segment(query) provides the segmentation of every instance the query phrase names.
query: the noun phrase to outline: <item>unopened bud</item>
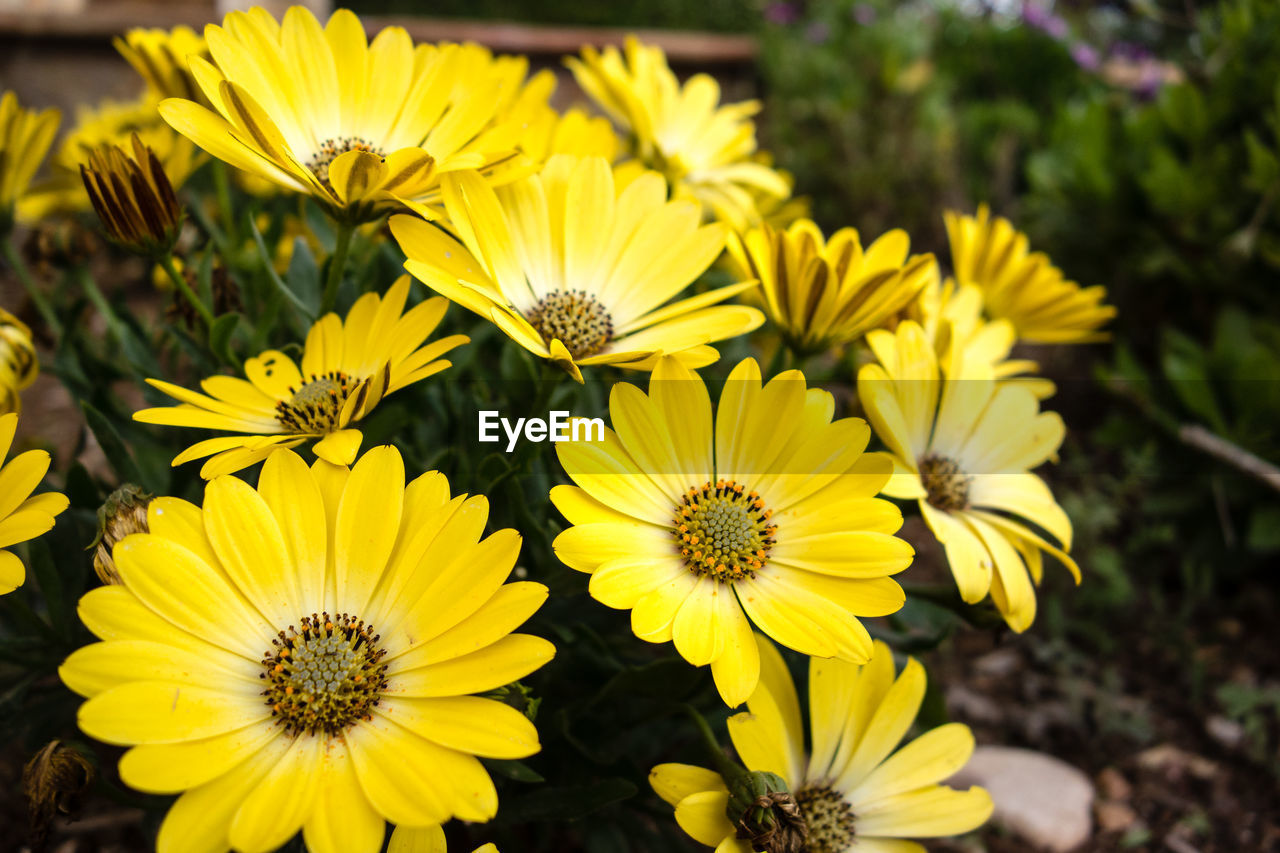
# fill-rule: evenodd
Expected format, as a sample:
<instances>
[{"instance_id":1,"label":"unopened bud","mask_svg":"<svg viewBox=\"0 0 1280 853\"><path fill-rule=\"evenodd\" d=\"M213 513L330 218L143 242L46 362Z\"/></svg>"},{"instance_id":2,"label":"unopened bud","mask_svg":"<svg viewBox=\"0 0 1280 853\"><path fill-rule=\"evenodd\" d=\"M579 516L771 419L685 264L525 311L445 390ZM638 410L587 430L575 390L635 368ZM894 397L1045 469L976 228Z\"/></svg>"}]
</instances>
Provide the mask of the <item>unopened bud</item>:
<instances>
[{"instance_id":1,"label":"unopened bud","mask_svg":"<svg viewBox=\"0 0 1280 853\"><path fill-rule=\"evenodd\" d=\"M32 850L41 850L47 839L50 825L56 816L73 814L77 808L79 797L87 790L94 776L94 770L88 759L76 749L63 745L57 739L47 745L25 765L22 778L23 791L28 804Z\"/></svg>"},{"instance_id":2,"label":"unopened bud","mask_svg":"<svg viewBox=\"0 0 1280 853\"><path fill-rule=\"evenodd\" d=\"M89 547L96 549L93 561L95 571L103 584L120 584L121 580L112 557L112 550L117 543L132 533L148 533L147 509L153 496L130 484L125 484L110 495L98 511L99 530L97 538Z\"/></svg>"},{"instance_id":3,"label":"unopened bud","mask_svg":"<svg viewBox=\"0 0 1280 853\"><path fill-rule=\"evenodd\" d=\"M88 161L79 168L91 202L111 240L134 253L158 258L170 252L179 235L182 213L172 186L155 152L144 144L135 132L130 149L108 144L91 151Z\"/></svg>"},{"instance_id":4,"label":"unopened bud","mask_svg":"<svg viewBox=\"0 0 1280 853\"><path fill-rule=\"evenodd\" d=\"M730 793L726 813L736 830L736 838L749 842L752 850L768 853L803 853L808 836L808 827L796 802L783 779L772 773L753 771L746 772L729 783Z\"/></svg>"}]
</instances>

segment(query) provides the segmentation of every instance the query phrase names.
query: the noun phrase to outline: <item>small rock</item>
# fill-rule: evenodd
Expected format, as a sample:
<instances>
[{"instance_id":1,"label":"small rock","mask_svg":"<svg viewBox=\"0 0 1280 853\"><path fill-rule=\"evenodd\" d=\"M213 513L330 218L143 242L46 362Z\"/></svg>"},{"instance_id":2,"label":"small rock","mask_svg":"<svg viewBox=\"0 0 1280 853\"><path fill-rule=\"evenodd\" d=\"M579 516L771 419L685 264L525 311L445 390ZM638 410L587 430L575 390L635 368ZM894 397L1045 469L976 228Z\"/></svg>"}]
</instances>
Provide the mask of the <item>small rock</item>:
<instances>
[{"instance_id":1,"label":"small rock","mask_svg":"<svg viewBox=\"0 0 1280 853\"><path fill-rule=\"evenodd\" d=\"M972 665L975 673L982 676L997 677L1008 675L1017 669L1021 662L1020 656L1014 648L1005 647L994 650L983 655L974 660Z\"/></svg>"},{"instance_id":2,"label":"small rock","mask_svg":"<svg viewBox=\"0 0 1280 853\"><path fill-rule=\"evenodd\" d=\"M1003 721L1004 713L999 704L989 697L961 685L953 685L946 690L946 702L948 709L953 716L973 724L995 724Z\"/></svg>"},{"instance_id":3,"label":"small rock","mask_svg":"<svg viewBox=\"0 0 1280 853\"><path fill-rule=\"evenodd\" d=\"M1097 784L1102 793L1107 799L1121 802L1128 801L1132 794L1132 786L1120 771L1114 767L1107 767L1097 775Z\"/></svg>"},{"instance_id":4,"label":"small rock","mask_svg":"<svg viewBox=\"0 0 1280 853\"><path fill-rule=\"evenodd\" d=\"M1092 828L1091 807L1094 796L1093 786L1088 777L1078 769L1054 757L1029 750L1005 747L979 746L968 764L948 784L960 787L979 785L989 790L995 805L993 820L1037 847L1055 853L1065 853L1087 842Z\"/></svg>"},{"instance_id":5,"label":"small rock","mask_svg":"<svg viewBox=\"0 0 1280 853\"><path fill-rule=\"evenodd\" d=\"M1104 832L1124 832L1138 822L1138 814L1127 805L1121 802L1111 801L1106 801L1095 804L1094 813L1100 829Z\"/></svg>"},{"instance_id":6,"label":"small rock","mask_svg":"<svg viewBox=\"0 0 1280 853\"><path fill-rule=\"evenodd\" d=\"M1219 766L1211 760L1181 749L1172 744L1166 743L1149 748L1138 754L1136 758L1137 764L1144 769L1164 772L1171 778L1180 777L1187 773L1197 778L1204 779L1212 778L1217 772Z\"/></svg>"},{"instance_id":7,"label":"small rock","mask_svg":"<svg viewBox=\"0 0 1280 853\"><path fill-rule=\"evenodd\" d=\"M1212 715L1207 719L1205 727L1208 735L1224 747L1231 750L1237 749L1244 741L1246 734L1244 727L1238 722L1221 715Z\"/></svg>"}]
</instances>

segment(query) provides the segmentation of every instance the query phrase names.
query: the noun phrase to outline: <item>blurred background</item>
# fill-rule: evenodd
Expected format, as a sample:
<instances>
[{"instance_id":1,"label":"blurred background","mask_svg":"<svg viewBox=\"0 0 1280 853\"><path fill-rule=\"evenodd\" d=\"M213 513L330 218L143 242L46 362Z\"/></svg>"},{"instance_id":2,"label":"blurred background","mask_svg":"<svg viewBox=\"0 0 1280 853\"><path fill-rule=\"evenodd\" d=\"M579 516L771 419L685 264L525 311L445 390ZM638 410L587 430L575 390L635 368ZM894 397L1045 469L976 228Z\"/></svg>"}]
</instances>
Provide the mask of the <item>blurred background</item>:
<instances>
[{"instance_id":1,"label":"blurred background","mask_svg":"<svg viewBox=\"0 0 1280 853\"><path fill-rule=\"evenodd\" d=\"M581 100L560 59L585 44L618 44L629 31L663 47L680 74L707 71L721 80L727 100L759 97L761 146L789 173L825 231L852 224L869 239L895 226L908 230L915 250L947 255L942 210L972 211L982 201L1029 233L1032 244L1083 285L1104 284L1119 312L1109 344L1028 352L1059 385L1053 402L1071 428L1051 480L1076 529L1075 554L1086 576L1078 590L1060 573L1047 577L1038 621L1026 635L959 630L931 636L924 618L917 645L931 672L931 716L968 722L983 743L1025 747L1047 757L1042 767L1019 767L1016 786L1027 795L974 838L934 846L939 851L1280 851L1280 634L1276 629L1280 516L1280 198L1280 4L1274 0L1085 2L654 0L433 0L352 0L370 29L400 23L419 40L473 40L560 71L559 106ZM132 26L202 26L238 4L171 0L0 0L0 88L15 89L23 103L64 108L136 95L137 78L111 46L111 37ZM56 435L66 399L29 393L24 430ZM78 831L110 838L109 814L86 817ZM4 826L22 820L20 799L0 798ZM938 556L922 549L920 571L946 573ZM0 281L5 305L22 302L14 281ZM146 270L130 271L144 294ZM604 835L591 850L616 849ZM330 4L308 3L323 19Z\"/></svg>"}]
</instances>

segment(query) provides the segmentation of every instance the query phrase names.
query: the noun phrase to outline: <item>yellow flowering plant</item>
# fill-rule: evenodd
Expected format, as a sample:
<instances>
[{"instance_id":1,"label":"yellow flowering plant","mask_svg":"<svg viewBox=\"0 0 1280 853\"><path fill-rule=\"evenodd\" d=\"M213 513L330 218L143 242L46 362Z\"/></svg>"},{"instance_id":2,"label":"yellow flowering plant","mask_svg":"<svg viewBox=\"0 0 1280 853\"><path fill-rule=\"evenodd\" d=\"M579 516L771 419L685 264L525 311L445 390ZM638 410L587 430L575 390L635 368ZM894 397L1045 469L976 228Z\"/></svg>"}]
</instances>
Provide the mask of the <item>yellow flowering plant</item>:
<instances>
[{"instance_id":1,"label":"yellow flowering plant","mask_svg":"<svg viewBox=\"0 0 1280 853\"><path fill-rule=\"evenodd\" d=\"M0 729L31 767L32 838L61 842L78 799L127 802L121 845L167 853L398 853L694 850L694 842L730 853L921 853L920 841L977 830L994 811L986 789L947 782L976 752L970 728L944 720L925 685L945 686L949 635L997 620L1018 632L1036 632L1038 606L1061 591L1042 580L1046 554L1080 579L1070 507L1041 464L1073 455L1064 418L1043 408L1056 386L1022 344L1094 340L1111 314L1098 292L1073 286L1005 220L949 218L951 260L926 235L818 221L755 133L759 100L734 100L708 72L678 78L663 47L634 37L565 60L585 100L540 61L473 43L422 39L425 27L299 7L234 11L203 28L131 29L113 40L138 97L86 104L55 146L56 113L0 99L0 214L6 267L24 288L0 313Z\"/></svg>"}]
</instances>

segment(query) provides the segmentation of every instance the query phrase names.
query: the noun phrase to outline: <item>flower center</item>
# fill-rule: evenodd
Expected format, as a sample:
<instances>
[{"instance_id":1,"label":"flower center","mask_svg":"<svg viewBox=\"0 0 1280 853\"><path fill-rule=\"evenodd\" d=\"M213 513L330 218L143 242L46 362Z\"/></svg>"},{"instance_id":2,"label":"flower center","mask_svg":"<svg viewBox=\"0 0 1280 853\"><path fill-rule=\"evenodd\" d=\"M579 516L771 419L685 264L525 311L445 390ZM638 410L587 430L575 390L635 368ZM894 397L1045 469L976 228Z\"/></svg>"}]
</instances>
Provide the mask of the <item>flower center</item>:
<instances>
[{"instance_id":1,"label":"flower center","mask_svg":"<svg viewBox=\"0 0 1280 853\"><path fill-rule=\"evenodd\" d=\"M362 138L354 137L339 137L325 140L318 151L306 164L309 170L323 183L327 186L331 186L329 180L329 168L332 162L341 155L350 151L362 151L374 154L382 158L386 157L385 151L373 143Z\"/></svg>"},{"instance_id":2,"label":"flower center","mask_svg":"<svg viewBox=\"0 0 1280 853\"><path fill-rule=\"evenodd\" d=\"M298 387L290 389L291 399L276 402L277 420L287 429L295 433L327 433L337 428L343 406L355 383L345 374L339 371L334 371L327 374L312 376Z\"/></svg>"},{"instance_id":3,"label":"flower center","mask_svg":"<svg viewBox=\"0 0 1280 853\"><path fill-rule=\"evenodd\" d=\"M814 786L801 789L794 795L808 829L806 853L844 853L853 843L855 836L855 818L851 805L841 794L826 786Z\"/></svg>"},{"instance_id":4,"label":"flower center","mask_svg":"<svg viewBox=\"0 0 1280 853\"><path fill-rule=\"evenodd\" d=\"M926 499L932 506L945 511L965 510L969 503L969 492L973 477L964 474L957 462L947 457L931 453L919 460L919 469L922 482L927 494Z\"/></svg>"},{"instance_id":5,"label":"flower center","mask_svg":"<svg viewBox=\"0 0 1280 853\"><path fill-rule=\"evenodd\" d=\"M567 291L555 290L540 299L526 318L548 344L553 340L560 340L575 360L599 353L613 337L613 323L610 314L592 295L582 291Z\"/></svg>"},{"instance_id":6,"label":"flower center","mask_svg":"<svg viewBox=\"0 0 1280 853\"><path fill-rule=\"evenodd\" d=\"M386 685L386 665L380 663L386 651L376 645L380 638L369 625L346 614L334 616L323 613L302 617L300 630L291 625L272 640L272 649L264 653L262 678L268 683L263 693L276 721L290 734L338 733L361 719L368 719Z\"/></svg>"},{"instance_id":7,"label":"flower center","mask_svg":"<svg viewBox=\"0 0 1280 853\"><path fill-rule=\"evenodd\" d=\"M691 488L676 507L674 533L677 545L690 571L727 582L753 576L766 564L768 552L774 543L775 525L768 523L773 511L765 509L763 501L756 492L744 493L744 487L734 482L721 479L713 486L709 481L700 488Z\"/></svg>"}]
</instances>

